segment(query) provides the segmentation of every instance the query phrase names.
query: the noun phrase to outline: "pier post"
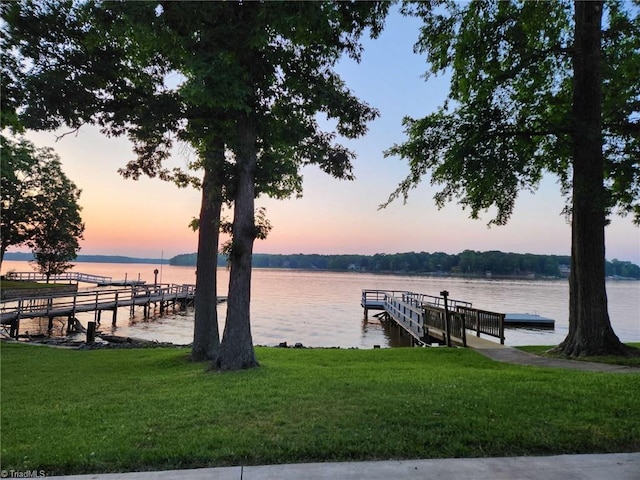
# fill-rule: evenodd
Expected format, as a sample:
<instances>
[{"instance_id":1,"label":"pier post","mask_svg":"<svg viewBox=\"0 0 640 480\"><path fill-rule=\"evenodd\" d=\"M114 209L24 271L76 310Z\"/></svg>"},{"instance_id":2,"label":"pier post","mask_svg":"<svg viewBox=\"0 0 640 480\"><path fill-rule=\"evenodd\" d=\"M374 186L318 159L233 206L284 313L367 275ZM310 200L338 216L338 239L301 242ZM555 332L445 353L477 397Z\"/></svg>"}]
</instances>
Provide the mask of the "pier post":
<instances>
[{"instance_id":1,"label":"pier post","mask_svg":"<svg viewBox=\"0 0 640 480\"><path fill-rule=\"evenodd\" d=\"M118 292L116 292L115 295L115 304L113 312L112 321L112 326L116 326L117 317L118 303Z\"/></svg>"},{"instance_id":2,"label":"pier post","mask_svg":"<svg viewBox=\"0 0 640 480\"><path fill-rule=\"evenodd\" d=\"M19 331L19 327L20 321L19 317L18 317L11 322L10 327L10 337L15 338L17 338Z\"/></svg>"},{"instance_id":3,"label":"pier post","mask_svg":"<svg viewBox=\"0 0 640 480\"><path fill-rule=\"evenodd\" d=\"M445 320L446 342L447 347L451 347L452 345L451 343L450 318L448 306L448 298L449 292L445 290L440 293L444 300Z\"/></svg>"},{"instance_id":4,"label":"pier post","mask_svg":"<svg viewBox=\"0 0 640 480\"><path fill-rule=\"evenodd\" d=\"M86 343L93 343L95 340L95 333L96 323L94 322L88 322Z\"/></svg>"},{"instance_id":5,"label":"pier post","mask_svg":"<svg viewBox=\"0 0 640 480\"><path fill-rule=\"evenodd\" d=\"M151 315L151 291L149 290L147 290L147 301L146 305L145 318L149 318Z\"/></svg>"},{"instance_id":6,"label":"pier post","mask_svg":"<svg viewBox=\"0 0 640 480\"><path fill-rule=\"evenodd\" d=\"M100 323L100 319L98 315L99 299L99 293L100 292L96 291L95 300L95 307L94 305L95 311L94 316L94 320L97 320L98 323Z\"/></svg>"},{"instance_id":7,"label":"pier post","mask_svg":"<svg viewBox=\"0 0 640 480\"><path fill-rule=\"evenodd\" d=\"M71 313L70 317L75 317L77 301L77 290L73 298L73 304Z\"/></svg>"}]
</instances>

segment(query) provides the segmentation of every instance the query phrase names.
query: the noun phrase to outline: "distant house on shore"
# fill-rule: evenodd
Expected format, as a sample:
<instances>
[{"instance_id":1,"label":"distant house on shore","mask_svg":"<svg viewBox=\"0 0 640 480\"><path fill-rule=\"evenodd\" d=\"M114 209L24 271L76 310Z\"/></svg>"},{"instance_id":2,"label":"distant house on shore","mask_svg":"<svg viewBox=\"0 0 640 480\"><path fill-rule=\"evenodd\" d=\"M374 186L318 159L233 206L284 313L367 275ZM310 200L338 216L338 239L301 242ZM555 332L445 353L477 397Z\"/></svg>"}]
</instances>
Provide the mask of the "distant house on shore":
<instances>
[{"instance_id":1,"label":"distant house on shore","mask_svg":"<svg viewBox=\"0 0 640 480\"><path fill-rule=\"evenodd\" d=\"M568 277L570 273L570 267L569 265L561 264L558 266L558 270L561 277Z\"/></svg>"}]
</instances>

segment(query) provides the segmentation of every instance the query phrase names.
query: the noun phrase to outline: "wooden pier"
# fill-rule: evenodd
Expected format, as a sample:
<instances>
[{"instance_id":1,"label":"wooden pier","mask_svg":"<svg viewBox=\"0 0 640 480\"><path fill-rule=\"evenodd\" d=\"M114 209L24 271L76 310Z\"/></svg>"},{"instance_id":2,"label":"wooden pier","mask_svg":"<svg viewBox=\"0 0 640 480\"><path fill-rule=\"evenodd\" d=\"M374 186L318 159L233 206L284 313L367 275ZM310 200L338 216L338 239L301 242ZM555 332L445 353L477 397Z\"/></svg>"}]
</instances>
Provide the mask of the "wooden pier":
<instances>
[{"instance_id":1,"label":"wooden pier","mask_svg":"<svg viewBox=\"0 0 640 480\"><path fill-rule=\"evenodd\" d=\"M504 314L475 309L470 302L449 299L447 291L441 292L441 296L436 296L404 291L370 290L363 290L361 302L367 320L369 310L381 310L376 316L385 321L390 321L405 331L411 337L413 345L429 345L436 342L444 344L448 346L457 345L466 347L468 343L467 330L473 330L478 338L483 334L496 337L504 344Z\"/></svg>"},{"instance_id":2,"label":"wooden pier","mask_svg":"<svg viewBox=\"0 0 640 480\"><path fill-rule=\"evenodd\" d=\"M100 323L102 312L107 311L112 311L112 324L116 325L118 308L129 307L132 317L136 306L143 308L145 318L149 316L152 306L159 307L161 315L170 306L175 310L177 306L184 308L195 299L195 285L155 284L126 288L112 289L83 292L43 295L9 299L0 301L0 324L10 326L10 336L14 337L18 335L20 320L28 318L48 318L50 330L55 317L67 317L70 325L75 319L75 314L83 312L94 312L96 322ZM227 297L218 297L218 303L225 301Z\"/></svg>"},{"instance_id":3,"label":"wooden pier","mask_svg":"<svg viewBox=\"0 0 640 480\"><path fill-rule=\"evenodd\" d=\"M555 329L555 320L545 317L543 317L535 313L507 313L505 319L505 325L508 327L529 327L541 329Z\"/></svg>"},{"instance_id":4,"label":"wooden pier","mask_svg":"<svg viewBox=\"0 0 640 480\"><path fill-rule=\"evenodd\" d=\"M137 280L129 280L125 274L125 279L121 280L115 280L111 277L77 272L67 272L56 275L52 275L47 279L46 275L38 272L11 272L7 275L7 279L19 281L25 281L40 282L44 281L78 283L87 283L94 284L98 286L132 286L143 285L147 282L140 280L139 274Z\"/></svg>"}]
</instances>

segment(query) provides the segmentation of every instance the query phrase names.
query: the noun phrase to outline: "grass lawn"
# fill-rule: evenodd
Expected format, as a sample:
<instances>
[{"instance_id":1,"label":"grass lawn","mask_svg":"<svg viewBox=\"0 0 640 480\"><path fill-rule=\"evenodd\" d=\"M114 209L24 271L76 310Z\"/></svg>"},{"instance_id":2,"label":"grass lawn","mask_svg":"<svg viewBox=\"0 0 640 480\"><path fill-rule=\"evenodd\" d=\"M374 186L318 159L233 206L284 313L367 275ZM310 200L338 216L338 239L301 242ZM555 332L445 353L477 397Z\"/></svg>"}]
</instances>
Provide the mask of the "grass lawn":
<instances>
[{"instance_id":1,"label":"grass lawn","mask_svg":"<svg viewBox=\"0 0 640 480\"><path fill-rule=\"evenodd\" d=\"M320 461L416 458L501 456L640 451L640 375L595 373L517 366L494 362L471 350L406 348L365 350L281 349L257 348L260 369L222 374L206 371L206 365L190 363L187 349L158 348L150 349L77 351L25 345L1 344L1 441L2 470L44 470L50 474L61 474Z\"/></svg>"},{"instance_id":2,"label":"grass lawn","mask_svg":"<svg viewBox=\"0 0 640 480\"><path fill-rule=\"evenodd\" d=\"M6 281L3 276L1 280L2 289L44 289L61 286L66 286L70 284L66 283L46 283L31 281L7 280Z\"/></svg>"}]
</instances>

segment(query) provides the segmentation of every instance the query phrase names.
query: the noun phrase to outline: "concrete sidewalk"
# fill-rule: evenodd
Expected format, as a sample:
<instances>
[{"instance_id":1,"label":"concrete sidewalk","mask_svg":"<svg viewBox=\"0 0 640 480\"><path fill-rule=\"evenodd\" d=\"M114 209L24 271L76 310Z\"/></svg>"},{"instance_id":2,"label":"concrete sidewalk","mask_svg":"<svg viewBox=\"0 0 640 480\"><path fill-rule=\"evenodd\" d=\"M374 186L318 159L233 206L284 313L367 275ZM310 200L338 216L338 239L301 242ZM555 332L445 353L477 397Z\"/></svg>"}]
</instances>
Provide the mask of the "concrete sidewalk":
<instances>
[{"instance_id":1,"label":"concrete sidewalk","mask_svg":"<svg viewBox=\"0 0 640 480\"><path fill-rule=\"evenodd\" d=\"M490 341L485 340L478 344L474 344L472 348L479 353L495 361L503 362L522 365L539 367L562 368L582 371L597 372L620 373L640 373L640 368L621 365L610 364L555 358L549 358L533 354L510 346L500 345ZM473 340L477 343L477 338Z\"/></svg>"},{"instance_id":2,"label":"concrete sidewalk","mask_svg":"<svg viewBox=\"0 0 640 480\"><path fill-rule=\"evenodd\" d=\"M142 472L56 477L47 477L51 479L80 480L168 480L175 479L198 480L395 480L456 480L460 479L469 480L640 480L640 457L640 453L568 455L541 457L524 457L387 461L301 464L212 468L150 472Z\"/></svg>"}]
</instances>

